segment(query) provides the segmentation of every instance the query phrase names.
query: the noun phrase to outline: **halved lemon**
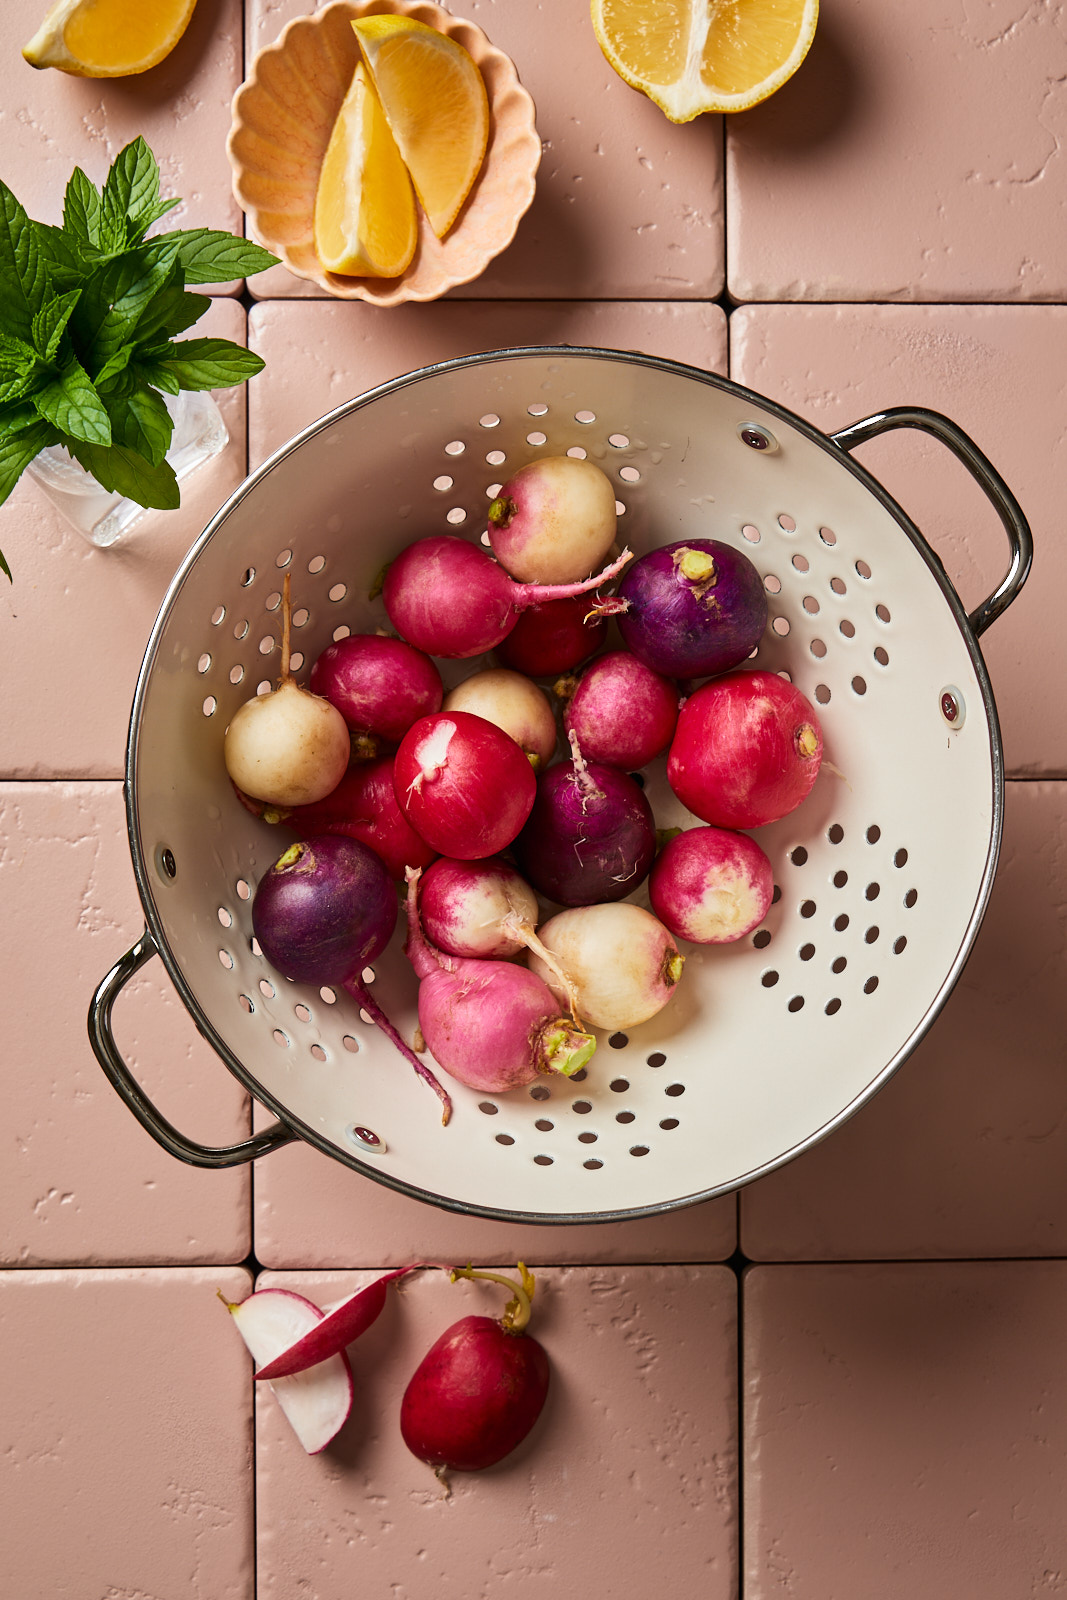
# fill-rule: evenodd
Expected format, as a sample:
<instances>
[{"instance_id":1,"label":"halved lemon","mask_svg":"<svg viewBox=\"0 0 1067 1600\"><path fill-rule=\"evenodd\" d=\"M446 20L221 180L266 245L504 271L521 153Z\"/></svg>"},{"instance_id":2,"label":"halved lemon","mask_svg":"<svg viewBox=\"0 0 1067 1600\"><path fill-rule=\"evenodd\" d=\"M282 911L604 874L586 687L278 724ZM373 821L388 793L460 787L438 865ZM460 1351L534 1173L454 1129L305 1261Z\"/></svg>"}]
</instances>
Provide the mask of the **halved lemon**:
<instances>
[{"instance_id":1,"label":"halved lemon","mask_svg":"<svg viewBox=\"0 0 1067 1600\"><path fill-rule=\"evenodd\" d=\"M335 122L319 176L313 222L316 253L326 270L349 276L395 277L404 272L413 257L417 241L417 216L412 184L369 78L360 63Z\"/></svg>"},{"instance_id":2,"label":"halved lemon","mask_svg":"<svg viewBox=\"0 0 1067 1600\"><path fill-rule=\"evenodd\" d=\"M596 37L609 63L631 86L645 93L676 123L684 123L705 112L729 112L751 108L781 87L798 68L811 45L818 14L818 0L592 0L592 19Z\"/></svg>"},{"instance_id":3,"label":"halved lemon","mask_svg":"<svg viewBox=\"0 0 1067 1600\"><path fill-rule=\"evenodd\" d=\"M487 92L480 71L468 52L453 39L407 16L381 14L354 21L352 25L386 117L421 204L437 237L443 237L454 221L478 174L487 148L489 119Z\"/></svg>"},{"instance_id":4,"label":"halved lemon","mask_svg":"<svg viewBox=\"0 0 1067 1600\"><path fill-rule=\"evenodd\" d=\"M36 34L22 50L23 57L35 68L53 67L74 75L98 78L131 75L146 71L163 60L180 40L191 18L197 0L107 0L60 0L50 8Z\"/></svg>"}]
</instances>

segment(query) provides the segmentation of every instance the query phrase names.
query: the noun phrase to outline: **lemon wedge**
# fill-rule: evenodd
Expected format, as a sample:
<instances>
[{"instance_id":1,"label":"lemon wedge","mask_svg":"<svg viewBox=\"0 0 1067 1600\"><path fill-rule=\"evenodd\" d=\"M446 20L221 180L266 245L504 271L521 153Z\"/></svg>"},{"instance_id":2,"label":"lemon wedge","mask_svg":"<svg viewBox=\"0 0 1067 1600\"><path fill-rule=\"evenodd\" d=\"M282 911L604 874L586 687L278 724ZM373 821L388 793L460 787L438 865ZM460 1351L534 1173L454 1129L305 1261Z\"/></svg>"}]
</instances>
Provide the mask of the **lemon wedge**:
<instances>
[{"instance_id":1,"label":"lemon wedge","mask_svg":"<svg viewBox=\"0 0 1067 1600\"><path fill-rule=\"evenodd\" d=\"M313 223L316 253L327 271L353 276L394 277L403 273L414 255L417 241L417 215L411 182L373 87L359 64L333 128L318 180Z\"/></svg>"},{"instance_id":2,"label":"lemon wedge","mask_svg":"<svg viewBox=\"0 0 1067 1600\"><path fill-rule=\"evenodd\" d=\"M599 44L609 63L626 82L652 99L672 122L684 123L705 112L730 112L751 108L777 90L798 69L812 42L818 14L818 0L592 0L592 22Z\"/></svg>"},{"instance_id":3,"label":"lemon wedge","mask_svg":"<svg viewBox=\"0 0 1067 1600\"><path fill-rule=\"evenodd\" d=\"M409 17L380 14L352 22L364 59L403 160L408 168L420 203L438 239L446 235L478 175L487 147L489 119L487 92L480 71L468 52L453 39Z\"/></svg>"},{"instance_id":4,"label":"lemon wedge","mask_svg":"<svg viewBox=\"0 0 1067 1600\"><path fill-rule=\"evenodd\" d=\"M161 62L180 40L191 18L197 0L69 0L60 0L50 8L36 34L22 50L23 57L35 68L53 67L74 75L96 78L124 76L144 72Z\"/></svg>"}]
</instances>

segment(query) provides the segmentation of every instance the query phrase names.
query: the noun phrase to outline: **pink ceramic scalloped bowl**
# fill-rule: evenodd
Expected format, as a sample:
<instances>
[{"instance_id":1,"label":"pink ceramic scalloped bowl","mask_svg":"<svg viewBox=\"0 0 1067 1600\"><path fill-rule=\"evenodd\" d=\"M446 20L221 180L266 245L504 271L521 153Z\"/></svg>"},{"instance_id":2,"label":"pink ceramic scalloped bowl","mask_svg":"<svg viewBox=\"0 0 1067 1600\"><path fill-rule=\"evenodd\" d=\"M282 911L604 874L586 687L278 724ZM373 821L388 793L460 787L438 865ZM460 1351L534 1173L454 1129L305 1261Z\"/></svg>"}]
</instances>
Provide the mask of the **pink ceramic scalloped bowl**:
<instances>
[{"instance_id":1,"label":"pink ceramic scalloped bowl","mask_svg":"<svg viewBox=\"0 0 1067 1600\"><path fill-rule=\"evenodd\" d=\"M519 82L513 62L491 44L478 26L452 16L428 0L337 0L317 13L292 20L275 43L256 54L249 76L234 96L232 125L227 144L235 193L257 239L277 254L292 273L315 283L333 296L363 299L379 306L436 299L452 287L474 280L509 243L532 200L541 151L532 99ZM313 237L314 202L319 172L333 126L360 55L352 19L379 13L408 15L450 36L470 52L485 80L490 110L489 141L483 166L457 220L444 239L437 239L420 211L418 244L412 263L402 277L386 279L344 277L324 270L316 254Z\"/></svg>"}]
</instances>

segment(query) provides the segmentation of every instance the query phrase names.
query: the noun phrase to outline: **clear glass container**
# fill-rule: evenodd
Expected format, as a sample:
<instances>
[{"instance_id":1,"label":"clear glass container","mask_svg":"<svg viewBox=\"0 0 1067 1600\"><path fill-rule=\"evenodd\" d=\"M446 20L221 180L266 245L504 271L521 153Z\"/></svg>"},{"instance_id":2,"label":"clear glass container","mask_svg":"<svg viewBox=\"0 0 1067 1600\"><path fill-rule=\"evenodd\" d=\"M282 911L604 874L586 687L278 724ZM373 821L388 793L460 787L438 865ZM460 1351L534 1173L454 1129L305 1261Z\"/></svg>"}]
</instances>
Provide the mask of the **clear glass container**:
<instances>
[{"instance_id":1,"label":"clear glass container","mask_svg":"<svg viewBox=\"0 0 1067 1600\"><path fill-rule=\"evenodd\" d=\"M118 494L106 491L61 445L45 448L25 470L67 521L98 548L115 544L147 512L139 504ZM162 395L175 425L167 457L179 481L225 448L229 435L217 403L209 392L181 390L177 396Z\"/></svg>"}]
</instances>

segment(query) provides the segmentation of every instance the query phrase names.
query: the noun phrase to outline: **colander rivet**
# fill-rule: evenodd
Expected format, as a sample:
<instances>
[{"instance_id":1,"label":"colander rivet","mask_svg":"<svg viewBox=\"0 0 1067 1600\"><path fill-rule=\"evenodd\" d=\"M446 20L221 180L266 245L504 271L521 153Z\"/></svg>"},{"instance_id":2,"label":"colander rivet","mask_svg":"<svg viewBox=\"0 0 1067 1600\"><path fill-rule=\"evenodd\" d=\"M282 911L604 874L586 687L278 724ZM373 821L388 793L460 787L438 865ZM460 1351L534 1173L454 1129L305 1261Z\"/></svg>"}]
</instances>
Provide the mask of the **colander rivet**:
<instances>
[{"instance_id":1,"label":"colander rivet","mask_svg":"<svg viewBox=\"0 0 1067 1600\"><path fill-rule=\"evenodd\" d=\"M168 847L164 847L160 856L160 860L163 871L168 878L173 879L176 877L176 863L172 852Z\"/></svg>"},{"instance_id":2,"label":"colander rivet","mask_svg":"<svg viewBox=\"0 0 1067 1600\"><path fill-rule=\"evenodd\" d=\"M384 1140L372 1130L356 1124L351 1124L345 1128L345 1136L355 1145L371 1154L380 1155L386 1152L387 1146Z\"/></svg>"},{"instance_id":3,"label":"colander rivet","mask_svg":"<svg viewBox=\"0 0 1067 1600\"><path fill-rule=\"evenodd\" d=\"M751 448L768 453L778 450L778 443L774 436L761 426L750 422L745 422L738 425L737 431L741 441Z\"/></svg>"},{"instance_id":4,"label":"colander rivet","mask_svg":"<svg viewBox=\"0 0 1067 1600\"><path fill-rule=\"evenodd\" d=\"M947 724L954 729L961 727L964 720L965 710L962 696L956 686L947 686L941 691L940 700L940 707L942 715Z\"/></svg>"}]
</instances>

